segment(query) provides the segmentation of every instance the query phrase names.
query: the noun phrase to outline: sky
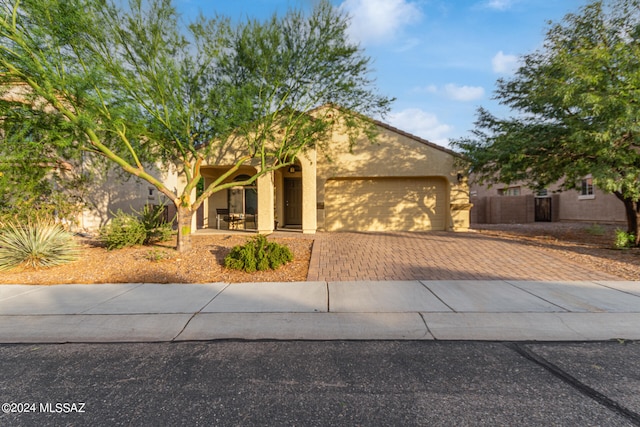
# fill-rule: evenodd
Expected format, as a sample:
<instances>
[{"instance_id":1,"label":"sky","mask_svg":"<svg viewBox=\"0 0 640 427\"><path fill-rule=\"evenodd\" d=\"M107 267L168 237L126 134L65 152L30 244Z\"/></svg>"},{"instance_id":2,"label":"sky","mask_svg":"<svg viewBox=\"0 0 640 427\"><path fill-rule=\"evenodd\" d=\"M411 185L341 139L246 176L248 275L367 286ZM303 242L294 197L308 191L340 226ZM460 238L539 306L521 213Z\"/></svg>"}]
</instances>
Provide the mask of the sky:
<instances>
[{"instance_id":1,"label":"sky","mask_svg":"<svg viewBox=\"0 0 640 427\"><path fill-rule=\"evenodd\" d=\"M373 75L380 93L396 99L389 114L380 120L386 123L442 146L448 146L450 139L469 136L474 124L477 109L482 106L500 117L508 116L510 111L492 99L497 79L511 77L517 68L519 58L541 47L550 22L560 22L567 13L577 12L589 2L585 0L331 0L332 4L346 11L351 17L349 37L364 49L365 54L372 59ZM275 13L284 14L290 8L311 9L315 0L174 0L178 9L187 20L201 12L206 16L223 15L236 20L268 18Z\"/></svg>"}]
</instances>

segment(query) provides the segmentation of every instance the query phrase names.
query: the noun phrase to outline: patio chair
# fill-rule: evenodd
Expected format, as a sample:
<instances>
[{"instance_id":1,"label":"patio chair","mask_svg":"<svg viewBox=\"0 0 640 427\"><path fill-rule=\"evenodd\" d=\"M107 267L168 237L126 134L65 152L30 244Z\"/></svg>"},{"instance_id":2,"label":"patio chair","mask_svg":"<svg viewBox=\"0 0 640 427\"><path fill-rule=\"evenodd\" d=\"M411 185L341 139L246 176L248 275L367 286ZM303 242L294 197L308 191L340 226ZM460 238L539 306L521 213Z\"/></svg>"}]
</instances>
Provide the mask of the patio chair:
<instances>
[{"instance_id":1,"label":"patio chair","mask_svg":"<svg viewBox=\"0 0 640 427\"><path fill-rule=\"evenodd\" d=\"M228 229L231 222L231 218L229 214L229 209L219 208L217 209L216 210L216 217L217 227L218 231L220 228L220 224L221 220L228 223Z\"/></svg>"}]
</instances>

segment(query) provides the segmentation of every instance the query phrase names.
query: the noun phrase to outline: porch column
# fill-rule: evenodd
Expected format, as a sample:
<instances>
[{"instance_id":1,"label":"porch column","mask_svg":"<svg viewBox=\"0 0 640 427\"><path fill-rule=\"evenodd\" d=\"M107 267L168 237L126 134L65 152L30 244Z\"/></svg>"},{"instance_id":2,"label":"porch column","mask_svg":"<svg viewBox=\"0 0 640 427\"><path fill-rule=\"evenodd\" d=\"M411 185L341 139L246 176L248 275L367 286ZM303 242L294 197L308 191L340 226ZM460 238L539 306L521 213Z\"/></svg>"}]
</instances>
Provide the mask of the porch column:
<instances>
[{"instance_id":1,"label":"porch column","mask_svg":"<svg viewBox=\"0 0 640 427\"><path fill-rule=\"evenodd\" d=\"M315 234L317 229L317 205L316 160L316 154L315 150L309 150L309 152L303 154L298 157L302 170L302 229L304 234Z\"/></svg>"},{"instance_id":2,"label":"porch column","mask_svg":"<svg viewBox=\"0 0 640 427\"><path fill-rule=\"evenodd\" d=\"M257 230L259 234L271 234L274 230L274 175L272 171L261 176L257 180L258 215L257 222Z\"/></svg>"}]
</instances>

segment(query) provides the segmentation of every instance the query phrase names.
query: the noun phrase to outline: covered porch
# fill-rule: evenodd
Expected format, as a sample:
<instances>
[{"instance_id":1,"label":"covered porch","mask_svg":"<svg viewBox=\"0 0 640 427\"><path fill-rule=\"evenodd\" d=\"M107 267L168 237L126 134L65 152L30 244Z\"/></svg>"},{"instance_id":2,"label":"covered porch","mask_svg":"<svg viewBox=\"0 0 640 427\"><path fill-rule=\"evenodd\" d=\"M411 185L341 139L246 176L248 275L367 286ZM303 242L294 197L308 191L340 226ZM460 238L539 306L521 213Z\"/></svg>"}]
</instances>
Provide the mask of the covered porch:
<instances>
[{"instance_id":1,"label":"covered porch","mask_svg":"<svg viewBox=\"0 0 640 427\"><path fill-rule=\"evenodd\" d=\"M258 172L257 167L243 166L223 182L228 183L238 182L239 184L215 193L206 200L200 208L196 216L196 229L225 230L242 230L264 234L269 234L278 229L298 229L307 234L315 233L317 228L316 195L316 171L314 159L310 159L308 154L298 158L293 166L266 173L249 185L240 185ZM229 170L232 166L219 166L203 166L201 170L205 188Z\"/></svg>"}]
</instances>

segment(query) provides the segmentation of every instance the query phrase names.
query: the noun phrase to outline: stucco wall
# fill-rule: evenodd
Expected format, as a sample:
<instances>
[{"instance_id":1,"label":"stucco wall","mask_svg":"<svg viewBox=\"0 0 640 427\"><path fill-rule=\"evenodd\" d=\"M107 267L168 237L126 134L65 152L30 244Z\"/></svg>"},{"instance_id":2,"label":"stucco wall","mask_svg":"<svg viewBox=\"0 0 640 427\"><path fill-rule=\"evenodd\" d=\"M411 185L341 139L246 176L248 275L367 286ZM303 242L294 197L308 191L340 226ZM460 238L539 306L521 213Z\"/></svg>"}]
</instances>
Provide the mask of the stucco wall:
<instances>
[{"instance_id":1,"label":"stucco wall","mask_svg":"<svg viewBox=\"0 0 640 427\"><path fill-rule=\"evenodd\" d=\"M464 178L459 181L458 170L455 165L455 155L451 152L388 126L380 124L377 128L380 132L375 144L362 137L350 150L348 138L344 132L335 131L330 143L318 150L317 161L318 227L324 227L325 214L324 210L325 194L325 185L328 180L334 178L425 177L442 178L446 183L446 193L445 208L448 213L448 228L467 229L469 222L469 194ZM451 205L456 205L458 209L451 209Z\"/></svg>"},{"instance_id":2,"label":"stucco wall","mask_svg":"<svg viewBox=\"0 0 640 427\"><path fill-rule=\"evenodd\" d=\"M578 191L574 190L555 192L558 187L550 187L549 196L553 198L553 221L611 223L625 224L626 220L623 204L614 195L605 193L594 186L594 196L586 197L581 197ZM471 224L516 222L520 223L535 222L534 208L529 199L534 197L534 191L522 185L514 184L509 187L520 187L521 197L500 196L499 191L508 187L504 185L498 185L491 188L476 185L472 186L472 202L474 206L471 210Z\"/></svg>"},{"instance_id":3,"label":"stucco wall","mask_svg":"<svg viewBox=\"0 0 640 427\"><path fill-rule=\"evenodd\" d=\"M128 174L123 173L112 167L106 172L97 169L91 170L91 183L85 195L85 200L88 206L79 216L77 226L80 230L94 232L107 223L119 209L128 214L139 211L147 204L166 204L169 210L169 216L173 217L175 210L173 203L148 182ZM158 167L147 167L151 173L162 180L168 188L174 191L181 188L177 174L171 170L161 171ZM83 167L91 169L91 164L87 163Z\"/></svg>"}]
</instances>

